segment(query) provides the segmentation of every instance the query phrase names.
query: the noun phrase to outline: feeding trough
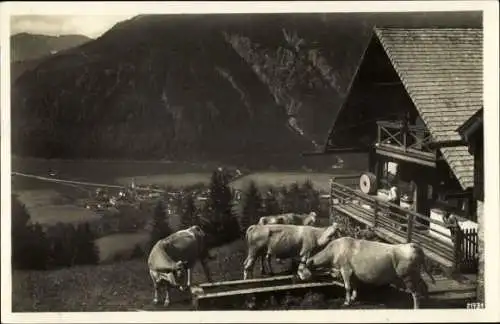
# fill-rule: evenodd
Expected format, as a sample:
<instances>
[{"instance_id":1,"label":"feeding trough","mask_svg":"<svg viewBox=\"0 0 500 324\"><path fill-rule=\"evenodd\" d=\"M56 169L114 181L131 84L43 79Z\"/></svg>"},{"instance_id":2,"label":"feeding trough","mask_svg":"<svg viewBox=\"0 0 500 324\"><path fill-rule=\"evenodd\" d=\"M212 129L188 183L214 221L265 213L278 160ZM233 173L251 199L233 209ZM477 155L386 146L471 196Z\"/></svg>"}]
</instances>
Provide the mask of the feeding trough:
<instances>
[{"instance_id":1,"label":"feeding trough","mask_svg":"<svg viewBox=\"0 0 500 324\"><path fill-rule=\"evenodd\" d=\"M198 310L209 309L217 309L218 306L225 303L233 305L247 301L258 298L289 293L306 293L307 291L321 289L344 288L343 284L333 279L331 275L327 273L321 273L316 275L311 281L301 281L296 275L275 276L271 277L208 283L198 285L191 288L193 307Z\"/></svg>"}]
</instances>

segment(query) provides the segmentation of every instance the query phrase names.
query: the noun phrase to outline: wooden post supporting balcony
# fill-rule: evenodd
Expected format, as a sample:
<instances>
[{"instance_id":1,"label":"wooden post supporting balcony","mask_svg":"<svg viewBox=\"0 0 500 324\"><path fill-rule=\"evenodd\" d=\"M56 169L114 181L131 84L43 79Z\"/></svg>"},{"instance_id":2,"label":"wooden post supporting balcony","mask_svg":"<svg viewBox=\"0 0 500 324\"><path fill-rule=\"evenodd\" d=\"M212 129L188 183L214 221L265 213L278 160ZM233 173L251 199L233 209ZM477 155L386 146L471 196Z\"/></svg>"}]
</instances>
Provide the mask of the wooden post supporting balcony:
<instances>
[{"instance_id":1,"label":"wooden post supporting balcony","mask_svg":"<svg viewBox=\"0 0 500 324\"><path fill-rule=\"evenodd\" d=\"M407 241L408 243L412 242L413 225L414 221L414 217L412 213L409 213L405 216L407 216Z\"/></svg>"},{"instance_id":2,"label":"wooden post supporting balcony","mask_svg":"<svg viewBox=\"0 0 500 324\"><path fill-rule=\"evenodd\" d=\"M461 271L462 259L462 245L463 235L462 231L458 228L456 228L452 234L453 238L452 240L454 249L454 260L455 272L458 273Z\"/></svg>"}]
</instances>

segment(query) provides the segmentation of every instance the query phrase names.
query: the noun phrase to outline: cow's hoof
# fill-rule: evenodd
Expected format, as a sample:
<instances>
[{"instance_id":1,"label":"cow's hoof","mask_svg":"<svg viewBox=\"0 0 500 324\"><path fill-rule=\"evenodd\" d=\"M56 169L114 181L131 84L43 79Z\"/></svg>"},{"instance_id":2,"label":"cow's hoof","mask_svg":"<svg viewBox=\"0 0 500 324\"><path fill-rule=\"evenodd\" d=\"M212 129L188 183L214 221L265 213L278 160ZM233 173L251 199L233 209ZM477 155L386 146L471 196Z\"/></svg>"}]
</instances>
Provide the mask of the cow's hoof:
<instances>
[{"instance_id":1,"label":"cow's hoof","mask_svg":"<svg viewBox=\"0 0 500 324\"><path fill-rule=\"evenodd\" d=\"M159 304L159 300L157 299L153 299L153 303L154 305L158 305Z\"/></svg>"},{"instance_id":2,"label":"cow's hoof","mask_svg":"<svg viewBox=\"0 0 500 324\"><path fill-rule=\"evenodd\" d=\"M343 306L349 306L350 304L350 302L346 301L343 303Z\"/></svg>"},{"instance_id":3,"label":"cow's hoof","mask_svg":"<svg viewBox=\"0 0 500 324\"><path fill-rule=\"evenodd\" d=\"M164 307L168 307L170 305L170 301L169 300L165 300L164 305Z\"/></svg>"}]
</instances>

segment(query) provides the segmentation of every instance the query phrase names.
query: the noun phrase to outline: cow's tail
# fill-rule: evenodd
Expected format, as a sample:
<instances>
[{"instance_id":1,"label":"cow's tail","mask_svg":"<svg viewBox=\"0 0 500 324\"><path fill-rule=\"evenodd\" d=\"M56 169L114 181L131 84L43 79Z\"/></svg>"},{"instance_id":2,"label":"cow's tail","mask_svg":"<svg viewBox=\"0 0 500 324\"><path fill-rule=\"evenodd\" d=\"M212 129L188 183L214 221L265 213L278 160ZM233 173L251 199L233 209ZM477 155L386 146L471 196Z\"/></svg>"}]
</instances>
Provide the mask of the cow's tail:
<instances>
[{"instance_id":1,"label":"cow's tail","mask_svg":"<svg viewBox=\"0 0 500 324\"><path fill-rule=\"evenodd\" d=\"M430 270L429 270L425 254L422 248L418 245L414 244L415 249L417 253L418 260L422 267L424 271L429 277L431 280L432 284L435 284L436 282Z\"/></svg>"}]
</instances>

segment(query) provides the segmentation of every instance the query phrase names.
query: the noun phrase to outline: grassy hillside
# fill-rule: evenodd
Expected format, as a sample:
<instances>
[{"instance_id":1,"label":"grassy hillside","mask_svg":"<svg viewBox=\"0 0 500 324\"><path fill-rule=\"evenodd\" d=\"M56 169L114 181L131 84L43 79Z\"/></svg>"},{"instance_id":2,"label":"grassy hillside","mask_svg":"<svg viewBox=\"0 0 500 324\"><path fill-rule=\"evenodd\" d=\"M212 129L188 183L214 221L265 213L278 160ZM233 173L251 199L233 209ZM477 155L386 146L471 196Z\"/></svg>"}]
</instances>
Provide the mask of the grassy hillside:
<instances>
[{"instance_id":1,"label":"grassy hillside","mask_svg":"<svg viewBox=\"0 0 500 324\"><path fill-rule=\"evenodd\" d=\"M153 292L152 283L147 268L146 259L140 259L107 265L78 267L46 272L28 271L15 271L13 278L13 311L113 311L123 311L151 307ZM242 279L242 265L246 254L245 245L241 240L213 250L217 258L209 263L215 281ZM177 292L172 294L172 305L171 310L180 310L189 308L185 301L188 296ZM206 282L201 267L197 265L193 274L193 283Z\"/></svg>"}]
</instances>

